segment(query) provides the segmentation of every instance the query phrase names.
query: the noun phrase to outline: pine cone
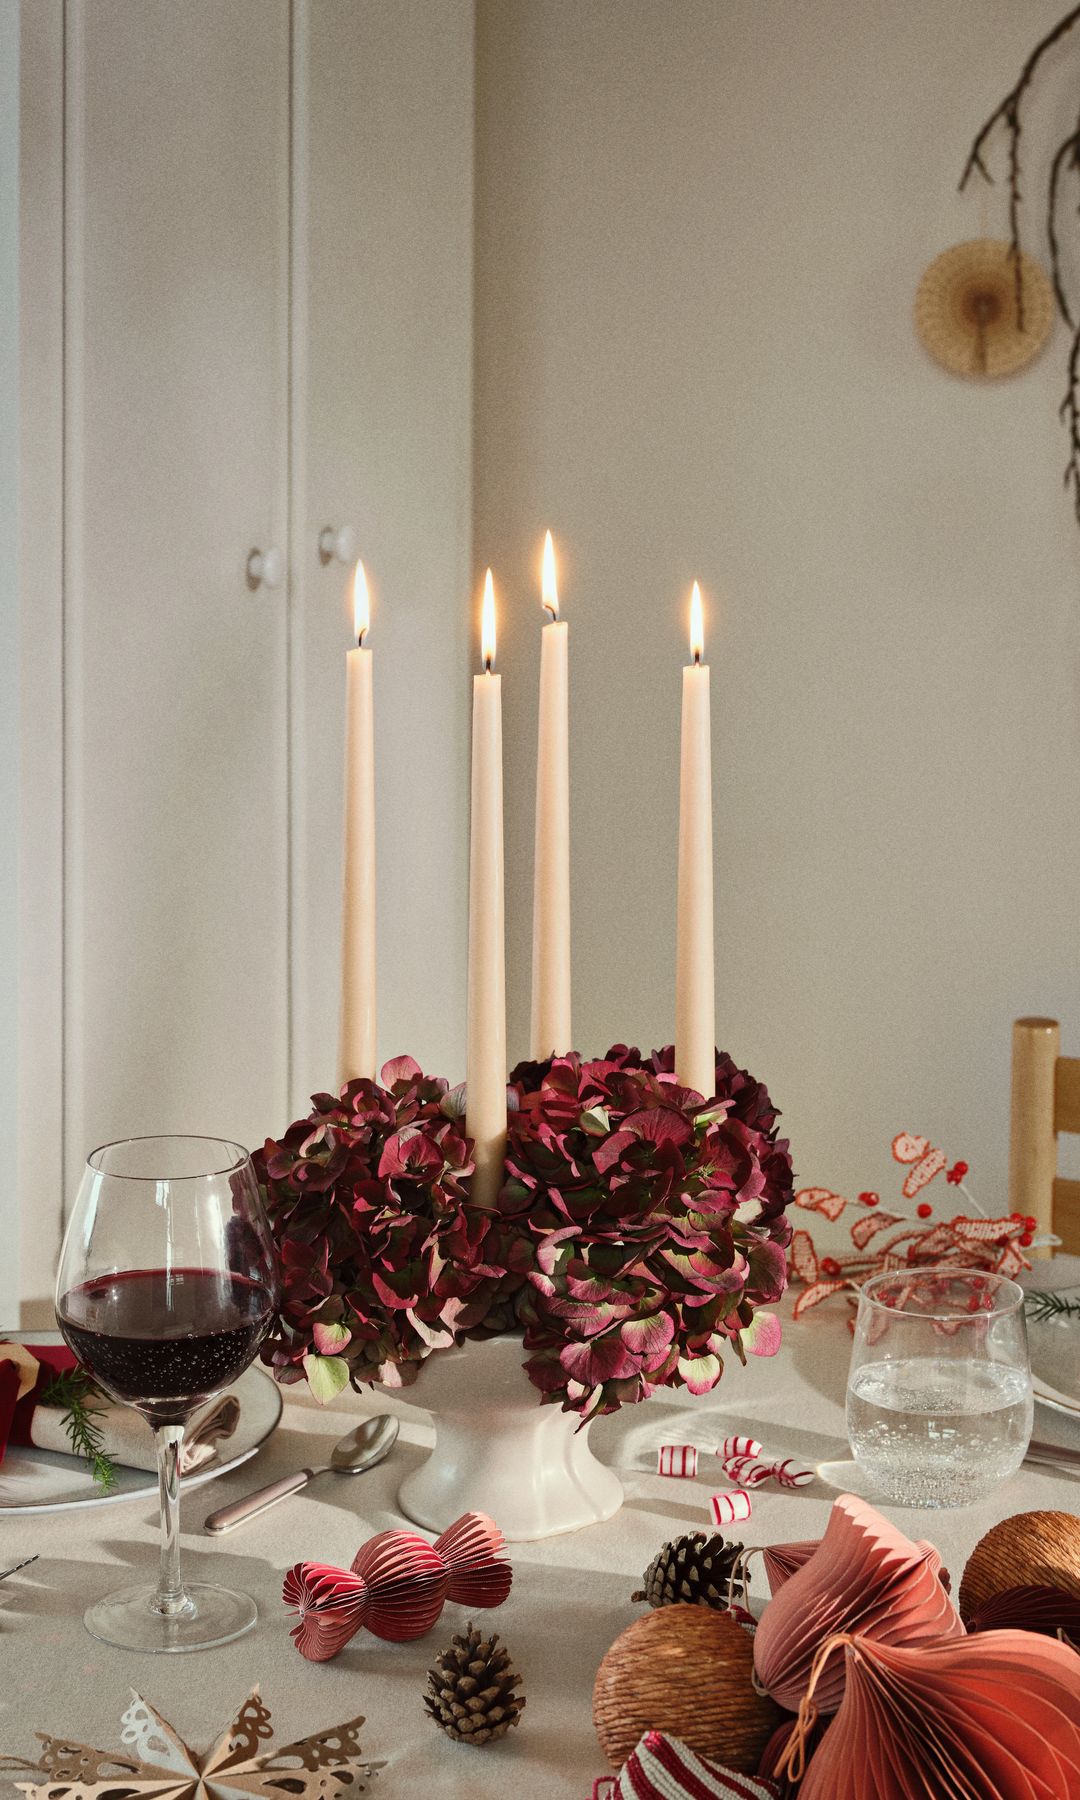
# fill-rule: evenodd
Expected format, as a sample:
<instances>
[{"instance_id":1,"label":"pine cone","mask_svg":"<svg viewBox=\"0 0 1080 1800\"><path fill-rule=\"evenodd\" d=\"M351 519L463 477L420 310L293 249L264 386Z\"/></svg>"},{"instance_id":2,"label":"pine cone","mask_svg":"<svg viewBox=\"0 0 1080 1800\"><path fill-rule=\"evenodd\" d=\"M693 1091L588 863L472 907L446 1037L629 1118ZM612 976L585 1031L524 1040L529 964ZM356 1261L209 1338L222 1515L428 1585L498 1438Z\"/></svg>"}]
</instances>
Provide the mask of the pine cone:
<instances>
[{"instance_id":1,"label":"pine cone","mask_svg":"<svg viewBox=\"0 0 1080 1800\"><path fill-rule=\"evenodd\" d=\"M514 1691L520 1679L497 1635L485 1641L470 1623L465 1634L457 1634L428 1675L429 1692L424 1695L424 1703L435 1723L455 1741L479 1745L503 1736L518 1720L526 1699Z\"/></svg>"},{"instance_id":2,"label":"pine cone","mask_svg":"<svg viewBox=\"0 0 1080 1800\"><path fill-rule=\"evenodd\" d=\"M643 1587L631 1595L632 1602L647 1601L652 1608L679 1603L702 1604L721 1611L728 1609L730 1580L734 1566L743 1549L742 1544L727 1544L721 1535L695 1531L681 1536L665 1544L644 1573Z\"/></svg>"}]
</instances>

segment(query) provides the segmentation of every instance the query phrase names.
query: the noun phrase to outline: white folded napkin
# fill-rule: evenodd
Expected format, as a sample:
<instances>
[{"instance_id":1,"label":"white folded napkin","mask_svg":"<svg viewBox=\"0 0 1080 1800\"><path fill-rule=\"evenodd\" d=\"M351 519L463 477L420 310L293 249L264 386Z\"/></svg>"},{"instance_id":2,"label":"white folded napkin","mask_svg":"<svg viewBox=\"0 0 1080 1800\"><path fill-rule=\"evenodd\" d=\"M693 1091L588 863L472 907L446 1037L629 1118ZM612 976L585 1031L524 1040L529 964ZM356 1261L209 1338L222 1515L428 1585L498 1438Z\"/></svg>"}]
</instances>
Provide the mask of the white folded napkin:
<instances>
[{"instance_id":1,"label":"white folded napkin","mask_svg":"<svg viewBox=\"0 0 1080 1800\"><path fill-rule=\"evenodd\" d=\"M157 1469L153 1434L143 1416L128 1406L102 1399L94 1401L94 1420L104 1436L103 1449L115 1464L148 1471ZM235 1432L240 1416L240 1403L234 1394L224 1394L195 1412L186 1425L180 1463L181 1475L187 1475L207 1463L217 1454L219 1444ZM63 1408L37 1404L30 1425L31 1440L37 1448L72 1455L72 1447L65 1428Z\"/></svg>"}]
</instances>

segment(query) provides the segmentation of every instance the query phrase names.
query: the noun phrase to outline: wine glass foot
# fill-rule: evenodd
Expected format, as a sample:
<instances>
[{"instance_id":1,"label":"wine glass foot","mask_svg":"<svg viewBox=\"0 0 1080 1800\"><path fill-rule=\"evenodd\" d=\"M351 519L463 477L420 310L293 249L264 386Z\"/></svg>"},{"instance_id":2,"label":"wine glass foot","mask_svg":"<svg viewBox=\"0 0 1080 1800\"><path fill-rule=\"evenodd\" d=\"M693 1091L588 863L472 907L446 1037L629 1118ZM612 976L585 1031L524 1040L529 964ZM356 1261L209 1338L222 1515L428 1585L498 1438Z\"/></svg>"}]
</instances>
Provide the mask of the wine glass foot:
<instances>
[{"instance_id":1,"label":"wine glass foot","mask_svg":"<svg viewBox=\"0 0 1080 1800\"><path fill-rule=\"evenodd\" d=\"M257 1619L257 1605L248 1595L214 1585L193 1583L186 1589L194 1605L187 1613L168 1618L153 1609L156 1588L149 1584L117 1590L88 1608L84 1615L84 1626L93 1637L111 1646L151 1653L175 1653L216 1647L235 1640L253 1628Z\"/></svg>"}]
</instances>

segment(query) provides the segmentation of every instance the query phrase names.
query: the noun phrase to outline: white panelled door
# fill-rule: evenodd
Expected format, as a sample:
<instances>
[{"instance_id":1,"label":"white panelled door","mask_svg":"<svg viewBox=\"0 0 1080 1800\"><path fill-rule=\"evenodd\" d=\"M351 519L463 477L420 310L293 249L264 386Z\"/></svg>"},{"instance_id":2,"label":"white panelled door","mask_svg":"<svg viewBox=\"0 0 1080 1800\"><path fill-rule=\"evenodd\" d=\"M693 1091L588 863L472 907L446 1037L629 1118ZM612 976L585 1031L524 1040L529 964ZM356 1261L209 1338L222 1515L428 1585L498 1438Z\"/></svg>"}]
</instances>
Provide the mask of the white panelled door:
<instances>
[{"instance_id":1,"label":"white panelled door","mask_svg":"<svg viewBox=\"0 0 1080 1800\"><path fill-rule=\"evenodd\" d=\"M283 1128L312 1091L334 1082L338 1031L344 661L350 640L347 566L319 559L320 529L352 524L375 590L381 1055L407 1050L454 1080L463 1074L471 491L473 0L23 0L23 542L24 681L41 719L24 717L22 927L23 1151L41 1131L64 1158L21 1155L24 1234L23 1299L46 1303L62 1209L94 1144L122 1134L175 1131L228 1134L251 1146Z\"/></svg>"},{"instance_id":2,"label":"white panelled door","mask_svg":"<svg viewBox=\"0 0 1080 1800\"><path fill-rule=\"evenodd\" d=\"M294 258L295 627L294 1106L335 1080L338 1017L344 662L351 639L350 571L337 561L321 565L316 548L322 527L352 524L372 585L378 833L378 1050L380 1060L405 1051L454 1082L464 1077L471 516L473 3L467 0L296 0L294 33Z\"/></svg>"},{"instance_id":3,"label":"white panelled door","mask_svg":"<svg viewBox=\"0 0 1080 1800\"><path fill-rule=\"evenodd\" d=\"M65 1013L66 1183L70 1190L87 1149L118 1134L182 1130L258 1141L285 1116L288 1031L287 589L249 583L245 563L252 548L286 547L288 460L289 2L272 0L68 0L66 15L65 370Z\"/></svg>"}]
</instances>

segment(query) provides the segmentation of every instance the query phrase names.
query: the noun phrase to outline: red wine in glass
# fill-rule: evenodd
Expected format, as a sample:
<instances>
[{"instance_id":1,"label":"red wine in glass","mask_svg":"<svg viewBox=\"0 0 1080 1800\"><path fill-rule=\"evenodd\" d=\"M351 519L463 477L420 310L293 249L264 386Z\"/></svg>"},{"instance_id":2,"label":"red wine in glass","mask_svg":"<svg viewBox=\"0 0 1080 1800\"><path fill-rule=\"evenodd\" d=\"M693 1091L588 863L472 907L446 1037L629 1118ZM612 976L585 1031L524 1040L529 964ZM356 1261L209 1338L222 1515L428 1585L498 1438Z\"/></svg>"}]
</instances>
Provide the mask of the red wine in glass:
<instances>
[{"instance_id":1,"label":"red wine in glass","mask_svg":"<svg viewBox=\"0 0 1080 1800\"><path fill-rule=\"evenodd\" d=\"M250 1363L268 1329L273 1311L273 1299L263 1283L242 1274L197 1268L125 1270L86 1281L64 1294L57 1304L57 1321L72 1351L108 1394L137 1408L157 1423L184 1420L199 1403L230 1385Z\"/></svg>"},{"instance_id":2,"label":"red wine in glass","mask_svg":"<svg viewBox=\"0 0 1080 1800\"><path fill-rule=\"evenodd\" d=\"M277 1260L250 1157L241 1146L218 1139L159 1136L105 1144L88 1157L63 1244L56 1289L57 1320L71 1350L107 1394L140 1412L153 1430L157 1451L162 1523L159 1578L108 1594L88 1608L83 1621L97 1639L132 1650L172 1652L207 1648L231 1641L252 1628L258 1612L252 1597L216 1584L183 1582L179 1554L180 1464L186 1425L195 1407L244 1375L269 1327L279 1295Z\"/></svg>"}]
</instances>

